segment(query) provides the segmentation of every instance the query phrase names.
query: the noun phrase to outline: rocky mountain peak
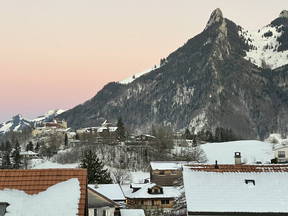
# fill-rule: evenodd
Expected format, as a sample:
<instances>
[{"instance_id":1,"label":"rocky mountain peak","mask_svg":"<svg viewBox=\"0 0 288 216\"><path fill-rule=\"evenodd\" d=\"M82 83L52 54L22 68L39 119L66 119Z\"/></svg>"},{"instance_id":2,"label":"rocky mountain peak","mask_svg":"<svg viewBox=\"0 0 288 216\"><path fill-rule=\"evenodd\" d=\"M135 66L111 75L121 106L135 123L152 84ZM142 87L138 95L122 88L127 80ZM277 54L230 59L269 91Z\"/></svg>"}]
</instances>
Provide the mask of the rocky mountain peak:
<instances>
[{"instance_id":1,"label":"rocky mountain peak","mask_svg":"<svg viewBox=\"0 0 288 216\"><path fill-rule=\"evenodd\" d=\"M288 18L288 10L284 10L280 13L279 17L282 18Z\"/></svg>"},{"instance_id":2,"label":"rocky mountain peak","mask_svg":"<svg viewBox=\"0 0 288 216\"><path fill-rule=\"evenodd\" d=\"M216 23L222 23L224 18L223 19L223 14L221 10L218 8L216 9L212 12L212 13L208 22L205 29L209 28L211 26Z\"/></svg>"}]
</instances>

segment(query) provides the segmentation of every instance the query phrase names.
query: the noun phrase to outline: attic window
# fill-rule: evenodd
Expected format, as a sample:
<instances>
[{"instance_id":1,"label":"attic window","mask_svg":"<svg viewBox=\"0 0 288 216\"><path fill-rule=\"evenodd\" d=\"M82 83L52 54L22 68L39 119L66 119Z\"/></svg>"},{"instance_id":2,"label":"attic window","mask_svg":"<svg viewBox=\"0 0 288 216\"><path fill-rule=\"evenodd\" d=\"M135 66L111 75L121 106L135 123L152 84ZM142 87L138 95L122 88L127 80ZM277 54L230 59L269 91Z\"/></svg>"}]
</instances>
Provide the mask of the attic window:
<instances>
[{"instance_id":1,"label":"attic window","mask_svg":"<svg viewBox=\"0 0 288 216\"><path fill-rule=\"evenodd\" d=\"M245 179L245 183L251 185L251 184L255 185L255 180L251 179Z\"/></svg>"}]
</instances>

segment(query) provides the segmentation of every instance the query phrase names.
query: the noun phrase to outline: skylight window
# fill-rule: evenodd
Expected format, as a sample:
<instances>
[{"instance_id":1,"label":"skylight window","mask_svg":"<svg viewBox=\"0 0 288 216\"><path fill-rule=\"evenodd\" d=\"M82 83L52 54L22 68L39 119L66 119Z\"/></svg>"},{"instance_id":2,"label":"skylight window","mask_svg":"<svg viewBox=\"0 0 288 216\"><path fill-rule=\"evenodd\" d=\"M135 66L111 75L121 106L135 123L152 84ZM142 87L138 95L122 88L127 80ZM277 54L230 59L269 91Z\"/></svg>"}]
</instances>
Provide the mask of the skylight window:
<instances>
[{"instance_id":1,"label":"skylight window","mask_svg":"<svg viewBox=\"0 0 288 216\"><path fill-rule=\"evenodd\" d=\"M252 185L252 183L255 187L255 180L251 179L245 179L245 183L248 185Z\"/></svg>"}]
</instances>

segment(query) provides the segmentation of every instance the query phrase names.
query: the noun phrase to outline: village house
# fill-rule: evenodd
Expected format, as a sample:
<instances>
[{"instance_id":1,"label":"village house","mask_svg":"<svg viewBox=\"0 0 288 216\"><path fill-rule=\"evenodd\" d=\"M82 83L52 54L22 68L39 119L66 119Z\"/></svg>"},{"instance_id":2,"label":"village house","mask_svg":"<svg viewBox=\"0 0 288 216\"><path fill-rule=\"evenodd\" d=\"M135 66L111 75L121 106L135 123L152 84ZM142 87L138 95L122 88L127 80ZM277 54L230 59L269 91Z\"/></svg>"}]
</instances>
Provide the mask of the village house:
<instances>
[{"instance_id":1,"label":"village house","mask_svg":"<svg viewBox=\"0 0 288 216\"><path fill-rule=\"evenodd\" d=\"M157 140L158 139L154 136L146 134L143 134L135 136L135 140L139 142L152 142Z\"/></svg>"},{"instance_id":2,"label":"village house","mask_svg":"<svg viewBox=\"0 0 288 216\"><path fill-rule=\"evenodd\" d=\"M166 210L172 208L175 200L180 194L180 190L178 187L166 186L160 186L154 183L147 183L145 184L123 185L121 186L124 193L127 199L127 206L130 208L138 208L147 210L160 209Z\"/></svg>"},{"instance_id":3,"label":"village house","mask_svg":"<svg viewBox=\"0 0 288 216\"><path fill-rule=\"evenodd\" d=\"M0 214L6 212L13 216L17 216L21 214L23 216L37 215L46 216L56 215L83 216L87 216L87 171L84 169L41 169L39 170L0 170Z\"/></svg>"},{"instance_id":4,"label":"village house","mask_svg":"<svg viewBox=\"0 0 288 216\"><path fill-rule=\"evenodd\" d=\"M183 165L187 165L191 163L192 162L178 161L152 161L154 162L150 162L150 181L159 185L166 186L172 186L177 184L182 176L182 169Z\"/></svg>"},{"instance_id":5,"label":"village house","mask_svg":"<svg viewBox=\"0 0 288 216\"><path fill-rule=\"evenodd\" d=\"M119 211L120 205L116 202L110 199L106 196L100 193L95 190L90 186L87 191L88 195L88 216L120 216L120 212Z\"/></svg>"},{"instance_id":6,"label":"village house","mask_svg":"<svg viewBox=\"0 0 288 216\"><path fill-rule=\"evenodd\" d=\"M277 160L278 163L287 163L288 161L288 143L287 145L285 144L278 144L273 147L274 155Z\"/></svg>"},{"instance_id":7,"label":"village house","mask_svg":"<svg viewBox=\"0 0 288 216\"><path fill-rule=\"evenodd\" d=\"M187 215L213 215L217 216L238 215L248 216L257 215L266 216L279 215L288 215L288 186L287 182L288 176L288 165L216 165L199 165L185 166L183 172L184 185L187 207Z\"/></svg>"},{"instance_id":8,"label":"village house","mask_svg":"<svg viewBox=\"0 0 288 216\"><path fill-rule=\"evenodd\" d=\"M118 206L125 206L126 202L126 198L119 184L90 184L89 183L88 188L95 191L100 194L101 194L111 200L112 200L120 205Z\"/></svg>"}]
</instances>

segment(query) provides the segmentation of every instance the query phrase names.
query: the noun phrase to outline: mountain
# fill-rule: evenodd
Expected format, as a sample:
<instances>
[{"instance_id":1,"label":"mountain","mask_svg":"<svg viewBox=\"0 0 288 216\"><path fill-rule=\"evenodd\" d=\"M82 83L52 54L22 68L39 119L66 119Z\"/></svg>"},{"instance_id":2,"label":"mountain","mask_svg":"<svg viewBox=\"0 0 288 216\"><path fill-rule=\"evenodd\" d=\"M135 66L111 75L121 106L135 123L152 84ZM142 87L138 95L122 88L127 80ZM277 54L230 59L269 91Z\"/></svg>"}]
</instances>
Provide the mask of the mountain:
<instances>
[{"instance_id":1,"label":"mountain","mask_svg":"<svg viewBox=\"0 0 288 216\"><path fill-rule=\"evenodd\" d=\"M263 138L272 132L288 134L288 47L287 30L288 20L287 11L281 12L280 16L274 20L268 25L255 32L248 31L223 16L221 9L216 9L211 15L205 29L167 57L161 60L160 66L143 75L128 79L126 81L109 83L90 100L58 116L68 121L68 125L74 128L99 125L104 120L117 121L117 117L122 117L126 125L129 125L131 129L147 130L154 124L160 124L169 125L175 129L191 128L198 132L203 129L208 129L214 131L217 127L230 128L239 138L248 139Z\"/></svg>"},{"instance_id":2,"label":"mountain","mask_svg":"<svg viewBox=\"0 0 288 216\"><path fill-rule=\"evenodd\" d=\"M39 123L52 121L55 117L64 112L66 110L57 109L55 110L51 110L46 113L42 116L37 117L36 119L30 120L26 119L19 114L13 117L12 118L11 120L4 122L0 124L0 136L5 134L5 133L13 131L15 132L24 130L22 129L32 128L35 124Z\"/></svg>"},{"instance_id":3,"label":"mountain","mask_svg":"<svg viewBox=\"0 0 288 216\"><path fill-rule=\"evenodd\" d=\"M37 123L42 122L47 122L51 121L56 117L62 113L66 111L61 109L60 109L56 109L54 110L50 110L46 113L45 114L34 119L31 121L36 123L39 122Z\"/></svg>"},{"instance_id":4,"label":"mountain","mask_svg":"<svg viewBox=\"0 0 288 216\"><path fill-rule=\"evenodd\" d=\"M11 119L12 120L0 124L0 135L2 135L8 132L13 131L20 131L26 128L31 128L32 125L30 121L24 118L19 114L15 116Z\"/></svg>"}]
</instances>

